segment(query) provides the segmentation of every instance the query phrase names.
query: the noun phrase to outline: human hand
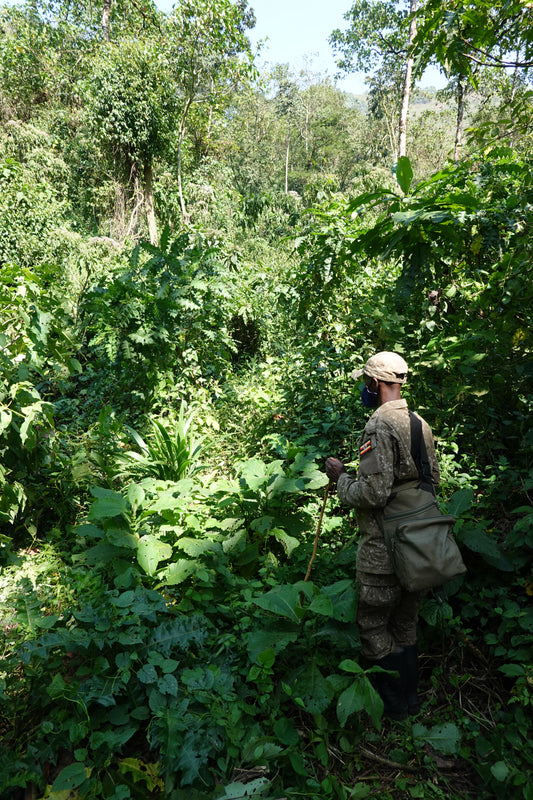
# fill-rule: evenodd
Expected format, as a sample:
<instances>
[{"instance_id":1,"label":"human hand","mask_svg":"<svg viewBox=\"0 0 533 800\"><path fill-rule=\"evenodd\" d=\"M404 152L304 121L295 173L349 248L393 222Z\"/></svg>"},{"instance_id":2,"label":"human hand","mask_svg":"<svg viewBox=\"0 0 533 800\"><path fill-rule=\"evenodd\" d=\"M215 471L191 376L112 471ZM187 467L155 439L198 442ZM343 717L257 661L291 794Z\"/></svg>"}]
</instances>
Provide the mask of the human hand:
<instances>
[{"instance_id":1,"label":"human hand","mask_svg":"<svg viewBox=\"0 0 533 800\"><path fill-rule=\"evenodd\" d=\"M325 464L326 474L332 483L336 483L338 479L342 473L346 472L345 468L342 462L338 459L334 457L327 457Z\"/></svg>"}]
</instances>

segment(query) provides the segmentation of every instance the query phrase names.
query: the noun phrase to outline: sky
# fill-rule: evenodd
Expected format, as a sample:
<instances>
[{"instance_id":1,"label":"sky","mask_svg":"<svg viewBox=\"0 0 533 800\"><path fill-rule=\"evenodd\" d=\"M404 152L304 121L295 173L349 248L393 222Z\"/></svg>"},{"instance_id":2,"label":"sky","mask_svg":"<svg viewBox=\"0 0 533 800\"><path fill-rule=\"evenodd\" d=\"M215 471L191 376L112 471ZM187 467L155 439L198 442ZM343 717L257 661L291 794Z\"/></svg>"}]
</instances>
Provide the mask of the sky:
<instances>
[{"instance_id":1,"label":"sky","mask_svg":"<svg viewBox=\"0 0 533 800\"><path fill-rule=\"evenodd\" d=\"M337 71L333 51L327 39L335 28L345 29L348 23L342 18L351 6L351 0L248 0L248 5L255 10L256 27L246 33L254 46L266 39L257 63L269 66L279 63L288 64L296 74L302 69L307 69L313 74L327 75L333 80ZM358 94L366 91L364 74L356 73L335 81L337 86L346 91ZM443 78L436 70L431 70L424 77L420 85L440 88L446 84ZM161 10L168 12L172 9L175 0L155 0Z\"/></svg>"}]
</instances>

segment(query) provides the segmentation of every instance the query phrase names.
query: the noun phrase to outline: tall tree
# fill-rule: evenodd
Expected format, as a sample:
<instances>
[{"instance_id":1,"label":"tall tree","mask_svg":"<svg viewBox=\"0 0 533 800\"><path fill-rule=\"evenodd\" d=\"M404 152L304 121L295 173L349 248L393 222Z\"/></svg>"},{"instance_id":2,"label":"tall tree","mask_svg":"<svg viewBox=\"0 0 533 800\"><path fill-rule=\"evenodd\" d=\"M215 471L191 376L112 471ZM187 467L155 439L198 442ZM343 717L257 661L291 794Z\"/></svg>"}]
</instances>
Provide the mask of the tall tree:
<instances>
[{"instance_id":1,"label":"tall tree","mask_svg":"<svg viewBox=\"0 0 533 800\"><path fill-rule=\"evenodd\" d=\"M303 110L301 105L298 87L295 81L289 72L288 65L277 65L274 71L274 78L277 85L277 89L275 99L275 108L277 116L284 120L286 125L286 136L284 182L284 189L286 195L288 191L289 157L290 155L291 137Z\"/></svg>"},{"instance_id":2,"label":"tall tree","mask_svg":"<svg viewBox=\"0 0 533 800\"><path fill-rule=\"evenodd\" d=\"M183 189L183 147L190 113L193 106L198 106L210 121L213 114L221 113L238 86L249 79L253 73L253 58L246 31L256 23L253 12L247 8L247 0L234 3L229 0L182 0L166 23L166 59L180 99L180 106L177 116L177 160L178 188L183 221L189 220Z\"/></svg>"},{"instance_id":3,"label":"tall tree","mask_svg":"<svg viewBox=\"0 0 533 800\"><path fill-rule=\"evenodd\" d=\"M390 75L398 75L398 58L403 64L401 81L397 92L401 91L400 110L398 114L397 155L405 155L408 108L413 76L413 60L410 51L410 45L416 34L416 14L418 5L417 0L402 1L394 0L355 0L344 18L350 23L346 31L334 30L330 37L330 42L338 54L342 54L338 61L338 68L345 72L356 71L374 72L374 82L384 80L390 83Z\"/></svg>"},{"instance_id":4,"label":"tall tree","mask_svg":"<svg viewBox=\"0 0 533 800\"><path fill-rule=\"evenodd\" d=\"M104 45L94 64L91 78L87 85L88 102L88 118L96 136L107 151L120 185L132 187L130 202L132 208L129 233L136 229L140 209L144 207L151 242L155 243L158 236L154 203L155 160L173 151L176 155L178 190L183 222L189 221L183 188L183 151L192 108L196 107L195 124L203 118L208 129L213 116L222 113L225 101L238 84L252 73L252 57L245 31L255 21L243 2L235 4L228 0L183 0L171 16L161 19L158 28L142 38L122 36L118 48L112 44Z\"/></svg>"},{"instance_id":5,"label":"tall tree","mask_svg":"<svg viewBox=\"0 0 533 800\"><path fill-rule=\"evenodd\" d=\"M313 183L317 188L329 185L333 188L343 190L347 189L351 181L361 168L363 163L367 158L367 128L361 105L351 97L334 86L329 79L318 76L312 76L312 81L306 73L300 76L303 83L300 93L300 102L304 112L301 119L300 142L299 165L309 183Z\"/></svg>"},{"instance_id":6,"label":"tall tree","mask_svg":"<svg viewBox=\"0 0 533 800\"><path fill-rule=\"evenodd\" d=\"M79 63L90 45L87 40L80 39L69 24L55 24L41 16L37 5L28 5L0 9L0 84L1 114L4 119L18 119L27 121L39 116L43 108L54 106L60 103L64 107L70 105L73 88L80 73Z\"/></svg>"},{"instance_id":7,"label":"tall tree","mask_svg":"<svg viewBox=\"0 0 533 800\"><path fill-rule=\"evenodd\" d=\"M155 41L123 40L119 49L109 44L95 63L87 89L87 119L94 135L98 139L121 186L132 186L132 208L129 228L125 233L136 233L140 208L144 207L151 242L158 241L153 196L153 164L156 157L164 152L170 135L173 115L178 111L177 100L161 53ZM126 190L121 203L126 207Z\"/></svg>"},{"instance_id":8,"label":"tall tree","mask_svg":"<svg viewBox=\"0 0 533 800\"><path fill-rule=\"evenodd\" d=\"M292 76L284 66L264 74L253 88L235 95L224 121L225 148L234 176L234 184L245 197L246 206L257 210L274 191L296 190L309 204L322 190L345 191L350 187L353 180L365 170L365 166L371 158L372 143L362 105L332 84L329 78L306 73ZM289 164L287 166L287 149L289 126L290 130Z\"/></svg>"},{"instance_id":9,"label":"tall tree","mask_svg":"<svg viewBox=\"0 0 533 800\"><path fill-rule=\"evenodd\" d=\"M413 71L414 59L411 50L413 42L416 36L418 0L410 0L409 26L408 47L405 67L399 125L399 136L398 153L399 157L407 156L407 125L409 104L413 79Z\"/></svg>"},{"instance_id":10,"label":"tall tree","mask_svg":"<svg viewBox=\"0 0 533 800\"><path fill-rule=\"evenodd\" d=\"M516 68L530 70L533 66L533 17L529 3L518 0L474 0L466 4L457 0L427 0L424 10L424 20L417 37L416 44L419 56L425 63L434 58L448 74L463 74L471 78L476 65L497 67L512 70Z\"/></svg>"},{"instance_id":11,"label":"tall tree","mask_svg":"<svg viewBox=\"0 0 533 800\"><path fill-rule=\"evenodd\" d=\"M367 105L369 116L369 123L374 129L374 135L378 137L374 144L379 162L384 158L388 164L397 155L398 143L398 109L400 101L400 93L404 75L399 67L392 69L380 69L374 74L368 77L367 82L369 89L367 101Z\"/></svg>"},{"instance_id":12,"label":"tall tree","mask_svg":"<svg viewBox=\"0 0 533 800\"><path fill-rule=\"evenodd\" d=\"M116 39L121 35L143 35L157 23L162 14L157 9L155 0L93 0L87 3L81 0L26 0L26 5L32 7L42 19L56 27L72 26L87 41Z\"/></svg>"},{"instance_id":13,"label":"tall tree","mask_svg":"<svg viewBox=\"0 0 533 800\"><path fill-rule=\"evenodd\" d=\"M102 37L104 41L109 41L109 21L112 3L112 0L104 0L102 12Z\"/></svg>"},{"instance_id":14,"label":"tall tree","mask_svg":"<svg viewBox=\"0 0 533 800\"><path fill-rule=\"evenodd\" d=\"M477 89L482 74L490 68L506 72L511 80L513 87L511 98L506 97L506 102L511 101L512 109L507 127L527 127L531 118L531 96L519 89L529 77L533 66L533 15L529 4L520 0L473 0L467 4L454 0L427 0L422 21L414 41L414 49L420 70L432 61L439 64L447 76L457 81L458 119L456 143L456 158L461 146L462 105L467 83Z\"/></svg>"}]
</instances>

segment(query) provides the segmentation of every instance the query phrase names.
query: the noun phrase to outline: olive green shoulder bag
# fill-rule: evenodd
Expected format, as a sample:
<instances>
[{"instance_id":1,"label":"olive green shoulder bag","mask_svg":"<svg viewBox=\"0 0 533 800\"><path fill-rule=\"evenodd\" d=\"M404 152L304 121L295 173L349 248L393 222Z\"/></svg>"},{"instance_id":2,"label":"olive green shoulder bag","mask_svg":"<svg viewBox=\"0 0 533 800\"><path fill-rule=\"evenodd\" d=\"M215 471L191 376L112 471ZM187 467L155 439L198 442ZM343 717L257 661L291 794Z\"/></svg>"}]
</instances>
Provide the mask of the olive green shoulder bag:
<instances>
[{"instance_id":1,"label":"olive green shoulder bag","mask_svg":"<svg viewBox=\"0 0 533 800\"><path fill-rule=\"evenodd\" d=\"M411 453L419 473L419 479L394 486L391 497L383 511L382 524L386 544L397 577L403 587L410 591L424 591L441 585L467 571L452 532L455 521L454 516L444 515L439 508L431 478L431 470L422 431L421 419L409 411L411 426Z\"/></svg>"}]
</instances>

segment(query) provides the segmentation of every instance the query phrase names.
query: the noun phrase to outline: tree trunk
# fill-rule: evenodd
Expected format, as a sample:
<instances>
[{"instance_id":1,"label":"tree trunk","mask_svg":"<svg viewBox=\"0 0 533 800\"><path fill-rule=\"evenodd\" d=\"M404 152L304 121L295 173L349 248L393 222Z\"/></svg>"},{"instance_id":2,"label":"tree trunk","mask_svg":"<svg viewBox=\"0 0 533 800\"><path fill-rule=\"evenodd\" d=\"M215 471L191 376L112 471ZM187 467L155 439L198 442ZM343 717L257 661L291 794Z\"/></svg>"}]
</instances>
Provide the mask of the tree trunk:
<instances>
[{"instance_id":1,"label":"tree trunk","mask_svg":"<svg viewBox=\"0 0 533 800\"><path fill-rule=\"evenodd\" d=\"M306 103L305 110L306 114L305 119L305 142L306 164L306 170L310 170L309 157L309 120L310 112L308 103Z\"/></svg>"},{"instance_id":2,"label":"tree trunk","mask_svg":"<svg viewBox=\"0 0 533 800\"><path fill-rule=\"evenodd\" d=\"M182 116L180 125L178 141L177 161L178 179L178 190L182 220L186 226L190 221L190 215L187 210L184 198L182 182L182 151L186 128L185 125L187 115L191 104L190 97L186 103Z\"/></svg>"},{"instance_id":3,"label":"tree trunk","mask_svg":"<svg viewBox=\"0 0 533 800\"><path fill-rule=\"evenodd\" d=\"M288 172L289 162L290 140L290 133L287 138L286 154L285 163L285 194L289 193L288 192Z\"/></svg>"},{"instance_id":4,"label":"tree trunk","mask_svg":"<svg viewBox=\"0 0 533 800\"><path fill-rule=\"evenodd\" d=\"M209 103L208 121L206 133L206 144L208 143L211 135L212 124L213 118L213 105ZM211 78L210 83L210 87L211 95L214 96L214 80L215 79Z\"/></svg>"},{"instance_id":5,"label":"tree trunk","mask_svg":"<svg viewBox=\"0 0 533 800\"><path fill-rule=\"evenodd\" d=\"M126 188L123 183L116 181L115 186L114 213L113 220L110 227L110 234L111 238L115 238L121 240L125 238L127 229L126 216L127 203L126 196Z\"/></svg>"},{"instance_id":6,"label":"tree trunk","mask_svg":"<svg viewBox=\"0 0 533 800\"><path fill-rule=\"evenodd\" d=\"M145 163L144 168L144 203L148 226L150 241L151 245L156 245L158 240L157 224L155 214L152 181L152 163L150 161Z\"/></svg>"},{"instance_id":7,"label":"tree trunk","mask_svg":"<svg viewBox=\"0 0 533 800\"><path fill-rule=\"evenodd\" d=\"M389 143L389 147L391 154L394 154L397 144L397 137L398 133L397 126L397 108L396 108L393 115L389 114L385 108L383 113L385 121Z\"/></svg>"},{"instance_id":8,"label":"tree trunk","mask_svg":"<svg viewBox=\"0 0 533 800\"><path fill-rule=\"evenodd\" d=\"M133 182L133 194L132 201L134 205L131 212L129 225L124 236L132 236L133 238L137 238L139 234L139 212L144 203L144 191L141 185L141 182L139 174L139 164L135 161L132 165L130 175L130 183Z\"/></svg>"},{"instance_id":9,"label":"tree trunk","mask_svg":"<svg viewBox=\"0 0 533 800\"><path fill-rule=\"evenodd\" d=\"M112 0L104 0L103 6L102 17L102 37L104 41L109 42L109 20Z\"/></svg>"},{"instance_id":10,"label":"tree trunk","mask_svg":"<svg viewBox=\"0 0 533 800\"><path fill-rule=\"evenodd\" d=\"M514 103L515 95L518 83L519 72L518 64L513 72L512 84L512 88L510 98L510 104ZM515 57L516 62L518 63L521 51L517 50Z\"/></svg>"},{"instance_id":11,"label":"tree trunk","mask_svg":"<svg viewBox=\"0 0 533 800\"><path fill-rule=\"evenodd\" d=\"M461 75L458 79L457 88L457 113L456 130L454 152L454 162L457 163L460 159L462 143L465 103L465 92L462 78Z\"/></svg>"},{"instance_id":12,"label":"tree trunk","mask_svg":"<svg viewBox=\"0 0 533 800\"><path fill-rule=\"evenodd\" d=\"M402 97L399 125L398 157L406 156L407 152L406 146L407 136L407 121L412 82L412 75L414 60L410 53L411 46L416 35L417 29L417 19L416 15L418 4L418 0L410 0L410 13L411 17L409 33L408 49Z\"/></svg>"}]
</instances>

